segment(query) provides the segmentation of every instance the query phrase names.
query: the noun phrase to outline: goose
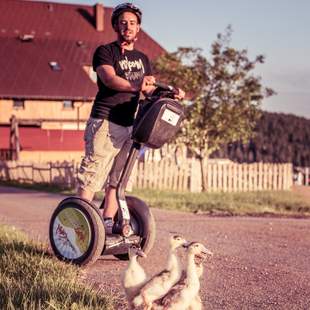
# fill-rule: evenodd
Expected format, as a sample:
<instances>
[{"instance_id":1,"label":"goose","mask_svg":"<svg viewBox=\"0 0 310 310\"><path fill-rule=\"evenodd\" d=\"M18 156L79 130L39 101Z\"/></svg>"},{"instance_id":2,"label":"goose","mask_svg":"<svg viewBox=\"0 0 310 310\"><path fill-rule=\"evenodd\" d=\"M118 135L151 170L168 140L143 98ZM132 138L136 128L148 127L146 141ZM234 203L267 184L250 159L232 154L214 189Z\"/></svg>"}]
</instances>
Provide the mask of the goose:
<instances>
[{"instance_id":1,"label":"goose","mask_svg":"<svg viewBox=\"0 0 310 310\"><path fill-rule=\"evenodd\" d=\"M203 273L203 262L205 261L206 257L206 256L201 257L197 256L195 256L195 260L196 270L199 280L202 277ZM187 310L201 310L203 309L202 305L202 301L199 295L199 291L198 294L195 296ZM209 255L213 255L213 253L209 251Z\"/></svg>"},{"instance_id":2,"label":"goose","mask_svg":"<svg viewBox=\"0 0 310 310\"><path fill-rule=\"evenodd\" d=\"M175 286L168 292L169 296L176 294L172 292L176 292L184 288L186 284L186 272L184 271L183 270L181 278ZM200 279L203 274L203 263L206 258L207 257L201 257L195 256L194 261L195 261L196 269L197 274L199 279ZM200 297L198 293L193 299L189 306L186 310L201 310L202 308L202 302ZM164 296L159 302L160 305L169 305L169 298L164 298L167 296Z\"/></svg>"},{"instance_id":3,"label":"goose","mask_svg":"<svg viewBox=\"0 0 310 310\"><path fill-rule=\"evenodd\" d=\"M184 238L178 235L175 235L170 238L170 251L168 259L167 267L162 271L151 278L141 289L139 294L134 298L133 303L135 307L138 307L144 305L144 309L149 310L151 309L153 301L160 298L164 296L176 282L180 279L181 275L181 270L178 258L175 252L180 246L184 246L187 242Z\"/></svg>"},{"instance_id":4,"label":"goose","mask_svg":"<svg viewBox=\"0 0 310 310\"><path fill-rule=\"evenodd\" d=\"M199 294L200 284L199 279L203 273L203 268L202 263L206 255L214 255L205 246L200 243L196 242L192 242L188 247L188 260L186 272L183 272L181 279L178 282L161 300L156 301L153 305L151 309L154 310L197 310L202 309L202 305L201 300Z\"/></svg>"},{"instance_id":5,"label":"goose","mask_svg":"<svg viewBox=\"0 0 310 310\"><path fill-rule=\"evenodd\" d=\"M138 245L133 245L130 246L128 253L129 255L129 261L128 265L123 274L122 279L122 283L129 306L132 307L132 302L133 298L137 295L141 287L147 280L147 276L144 270L137 260L138 257L146 257L146 255L141 249Z\"/></svg>"}]
</instances>

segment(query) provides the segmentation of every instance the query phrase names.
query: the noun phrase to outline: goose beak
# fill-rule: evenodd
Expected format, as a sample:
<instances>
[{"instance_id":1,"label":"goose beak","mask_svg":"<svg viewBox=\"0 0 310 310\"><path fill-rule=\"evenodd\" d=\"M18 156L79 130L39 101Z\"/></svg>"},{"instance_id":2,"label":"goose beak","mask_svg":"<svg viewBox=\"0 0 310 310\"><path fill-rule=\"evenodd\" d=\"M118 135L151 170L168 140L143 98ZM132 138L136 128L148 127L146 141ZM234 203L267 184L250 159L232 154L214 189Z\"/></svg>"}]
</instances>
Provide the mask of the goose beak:
<instances>
[{"instance_id":1,"label":"goose beak","mask_svg":"<svg viewBox=\"0 0 310 310\"><path fill-rule=\"evenodd\" d=\"M140 249L137 253L137 255L141 257L145 258L148 256L141 250Z\"/></svg>"},{"instance_id":2,"label":"goose beak","mask_svg":"<svg viewBox=\"0 0 310 310\"><path fill-rule=\"evenodd\" d=\"M208 255L213 256L214 255L213 252L212 253L209 249L205 248L201 253L203 256L207 256Z\"/></svg>"},{"instance_id":3,"label":"goose beak","mask_svg":"<svg viewBox=\"0 0 310 310\"><path fill-rule=\"evenodd\" d=\"M186 242L181 246L184 248L188 248L191 243L192 242Z\"/></svg>"}]
</instances>

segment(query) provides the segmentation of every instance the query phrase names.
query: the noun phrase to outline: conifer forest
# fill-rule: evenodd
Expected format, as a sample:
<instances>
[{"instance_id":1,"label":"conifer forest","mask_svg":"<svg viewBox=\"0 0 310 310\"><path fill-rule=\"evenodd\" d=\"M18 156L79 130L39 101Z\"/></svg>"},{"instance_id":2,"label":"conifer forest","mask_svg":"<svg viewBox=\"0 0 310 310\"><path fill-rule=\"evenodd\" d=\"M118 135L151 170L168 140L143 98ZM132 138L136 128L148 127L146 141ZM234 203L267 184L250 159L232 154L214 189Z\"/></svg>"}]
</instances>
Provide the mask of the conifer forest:
<instances>
[{"instance_id":1,"label":"conifer forest","mask_svg":"<svg viewBox=\"0 0 310 310\"><path fill-rule=\"evenodd\" d=\"M261 117L257 124L254 135L246 145L239 142L232 143L225 146L220 150L212 154L211 157L216 158L214 157L228 158L236 162L243 163L259 162L280 163L292 162L294 166L310 167L310 119L308 119L290 114L263 112Z\"/></svg>"}]
</instances>

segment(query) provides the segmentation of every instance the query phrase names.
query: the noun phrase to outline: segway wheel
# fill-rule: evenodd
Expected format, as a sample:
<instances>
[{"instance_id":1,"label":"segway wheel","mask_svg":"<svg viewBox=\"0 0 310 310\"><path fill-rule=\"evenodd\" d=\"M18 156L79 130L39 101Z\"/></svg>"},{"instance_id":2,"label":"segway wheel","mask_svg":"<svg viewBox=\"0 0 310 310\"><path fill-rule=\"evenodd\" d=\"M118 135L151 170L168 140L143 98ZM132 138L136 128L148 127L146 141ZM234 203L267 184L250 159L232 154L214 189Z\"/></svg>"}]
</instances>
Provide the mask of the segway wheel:
<instances>
[{"instance_id":1,"label":"segway wheel","mask_svg":"<svg viewBox=\"0 0 310 310\"><path fill-rule=\"evenodd\" d=\"M89 265L95 262L101 254L105 243L105 232L103 222L96 207L95 207L85 200L75 197L70 197L61 201L53 213L51 218L49 230L49 235L51 246L55 254L59 259L80 265Z\"/></svg>"},{"instance_id":2,"label":"segway wheel","mask_svg":"<svg viewBox=\"0 0 310 310\"><path fill-rule=\"evenodd\" d=\"M131 220L131 226L134 232L134 234L140 237L140 245L144 253L148 254L152 248L154 244L156 236L156 227L154 218L149 208L146 203L139 199L135 197L131 196L127 196L126 200L130 214ZM129 260L128 252L123 254L115 254L114 256L121 260Z\"/></svg>"}]
</instances>

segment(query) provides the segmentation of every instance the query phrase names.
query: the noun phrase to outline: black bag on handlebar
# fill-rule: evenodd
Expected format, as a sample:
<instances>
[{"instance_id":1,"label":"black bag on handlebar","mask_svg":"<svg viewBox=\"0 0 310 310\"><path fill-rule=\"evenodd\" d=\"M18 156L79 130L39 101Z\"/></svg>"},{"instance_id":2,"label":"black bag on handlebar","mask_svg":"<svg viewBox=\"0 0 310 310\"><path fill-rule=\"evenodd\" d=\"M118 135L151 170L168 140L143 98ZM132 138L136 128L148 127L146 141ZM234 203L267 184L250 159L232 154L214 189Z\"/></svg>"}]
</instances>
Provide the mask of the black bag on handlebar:
<instances>
[{"instance_id":1,"label":"black bag on handlebar","mask_svg":"<svg viewBox=\"0 0 310 310\"><path fill-rule=\"evenodd\" d=\"M172 139L176 134L180 127L181 122L184 117L184 108L178 101L168 98L162 98L155 101L156 102L147 101L143 103L138 112L133 129L132 137L136 142L141 143L151 148L160 148L164 144Z\"/></svg>"}]
</instances>

